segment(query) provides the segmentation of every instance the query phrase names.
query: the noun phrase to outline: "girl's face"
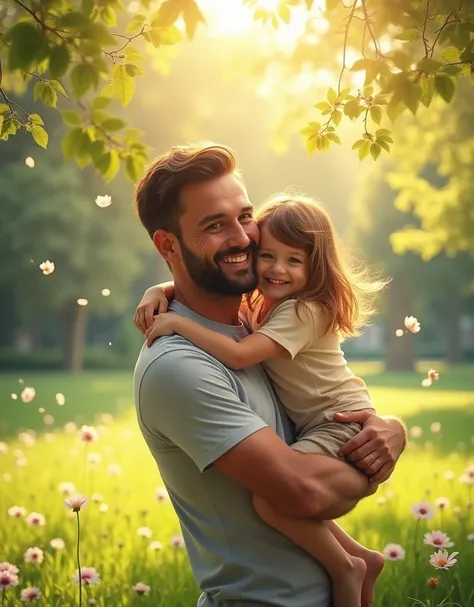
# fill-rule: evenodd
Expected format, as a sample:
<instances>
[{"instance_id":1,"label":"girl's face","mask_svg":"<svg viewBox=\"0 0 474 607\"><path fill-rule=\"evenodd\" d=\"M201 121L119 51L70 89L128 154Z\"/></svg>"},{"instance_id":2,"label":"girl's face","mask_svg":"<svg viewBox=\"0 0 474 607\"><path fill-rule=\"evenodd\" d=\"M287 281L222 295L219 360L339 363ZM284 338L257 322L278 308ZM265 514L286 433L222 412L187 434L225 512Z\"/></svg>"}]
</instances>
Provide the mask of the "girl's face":
<instances>
[{"instance_id":1,"label":"girl's face","mask_svg":"<svg viewBox=\"0 0 474 607\"><path fill-rule=\"evenodd\" d=\"M259 282L259 286L265 298L275 303L288 297L304 289L308 283L309 263L307 252L302 248L288 246L277 240L271 233L267 226L263 224L260 234L260 244L257 259L257 271Z\"/></svg>"}]
</instances>

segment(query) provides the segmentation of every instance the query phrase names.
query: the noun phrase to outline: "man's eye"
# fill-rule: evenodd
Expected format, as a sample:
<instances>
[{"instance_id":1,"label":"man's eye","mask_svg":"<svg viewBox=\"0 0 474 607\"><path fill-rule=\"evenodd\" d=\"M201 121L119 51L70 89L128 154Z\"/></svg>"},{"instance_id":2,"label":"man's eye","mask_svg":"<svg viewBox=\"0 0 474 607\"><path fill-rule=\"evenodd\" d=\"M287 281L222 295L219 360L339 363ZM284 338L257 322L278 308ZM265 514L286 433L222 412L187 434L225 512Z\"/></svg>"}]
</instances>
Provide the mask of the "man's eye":
<instances>
[{"instance_id":1,"label":"man's eye","mask_svg":"<svg viewBox=\"0 0 474 607\"><path fill-rule=\"evenodd\" d=\"M207 230L212 231L220 229L222 227L222 223L220 222L216 222L212 224L210 224L207 228Z\"/></svg>"},{"instance_id":2,"label":"man's eye","mask_svg":"<svg viewBox=\"0 0 474 607\"><path fill-rule=\"evenodd\" d=\"M242 221L247 221L253 219L253 215L250 213L245 213L239 218L241 222Z\"/></svg>"}]
</instances>

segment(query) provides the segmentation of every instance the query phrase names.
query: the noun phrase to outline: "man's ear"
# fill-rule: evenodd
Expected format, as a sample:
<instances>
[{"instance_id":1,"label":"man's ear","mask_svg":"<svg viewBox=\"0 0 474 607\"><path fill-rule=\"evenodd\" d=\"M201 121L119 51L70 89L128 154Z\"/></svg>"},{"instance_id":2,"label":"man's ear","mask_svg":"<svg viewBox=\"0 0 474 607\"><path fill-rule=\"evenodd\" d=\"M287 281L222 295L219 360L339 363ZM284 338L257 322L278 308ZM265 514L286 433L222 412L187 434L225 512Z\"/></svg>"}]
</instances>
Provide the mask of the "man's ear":
<instances>
[{"instance_id":1,"label":"man's ear","mask_svg":"<svg viewBox=\"0 0 474 607\"><path fill-rule=\"evenodd\" d=\"M177 263L180 258L180 250L178 241L175 235L169 232L162 230L157 230L153 235L153 242L157 250L161 256L167 263L172 265Z\"/></svg>"}]
</instances>

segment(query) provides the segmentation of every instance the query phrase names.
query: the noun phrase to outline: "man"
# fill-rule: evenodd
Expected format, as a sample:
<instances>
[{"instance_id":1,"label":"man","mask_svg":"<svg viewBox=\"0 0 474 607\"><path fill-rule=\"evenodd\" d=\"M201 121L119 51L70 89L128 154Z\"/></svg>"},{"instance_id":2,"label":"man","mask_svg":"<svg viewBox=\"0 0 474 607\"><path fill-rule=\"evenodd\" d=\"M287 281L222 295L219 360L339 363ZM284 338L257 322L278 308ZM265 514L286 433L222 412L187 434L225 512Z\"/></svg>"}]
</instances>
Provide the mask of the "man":
<instances>
[{"instance_id":1,"label":"man","mask_svg":"<svg viewBox=\"0 0 474 607\"><path fill-rule=\"evenodd\" d=\"M180 336L174 335L158 339L152 346L141 350L135 372L135 397L139 426L157 463L180 522L194 576L203 592L197 604L201 607L330 607L330 585L324 570L309 555L260 520L252 506L252 492L286 515L307 518L317 515L322 480L317 476L321 456L298 453L287 445L293 441L290 425L261 366L233 372ZM254 263L259 233L242 179L237 172L234 153L222 145L176 147L153 162L136 191L136 209L156 248L172 270L176 294L168 310L189 317L214 330L238 340L248 333L238 318L241 296L257 286ZM403 425L395 420L383 420L367 412L341 415L340 421L360 421L365 427L345 448L347 457L376 481L387 479L406 443Z\"/></svg>"}]
</instances>

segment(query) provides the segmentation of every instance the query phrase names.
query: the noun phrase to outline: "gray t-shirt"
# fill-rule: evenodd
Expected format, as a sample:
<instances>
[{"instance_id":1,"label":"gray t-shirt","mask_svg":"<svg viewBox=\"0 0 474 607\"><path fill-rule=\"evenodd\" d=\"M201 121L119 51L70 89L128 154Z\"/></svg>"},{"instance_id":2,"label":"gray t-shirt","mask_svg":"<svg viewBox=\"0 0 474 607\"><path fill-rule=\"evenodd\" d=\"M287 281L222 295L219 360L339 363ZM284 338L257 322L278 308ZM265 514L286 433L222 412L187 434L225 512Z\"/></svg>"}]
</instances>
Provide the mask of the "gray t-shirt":
<instances>
[{"instance_id":1,"label":"gray t-shirt","mask_svg":"<svg viewBox=\"0 0 474 607\"><path fill-rule=\"evenodd\" d=\"M187 551L196 581L203 592L198 602L198 607L330 607L330 585L326 573L315 560L285 537L265 524L253 509L250 491L213 467L213 462L245 438L267 426L289 443L291 439L288 420L275 395L268 378L260 365L234 372L177 334L157 339L150 348L144 346L137 361L134 379L135 401L139 426L157 465L179 519ZM249 333L244 326L223 325L199 316L178 302L172 301L170 311L193 319L207 327L227 335L238 341Z\"/></svg>"}]
</instances>

